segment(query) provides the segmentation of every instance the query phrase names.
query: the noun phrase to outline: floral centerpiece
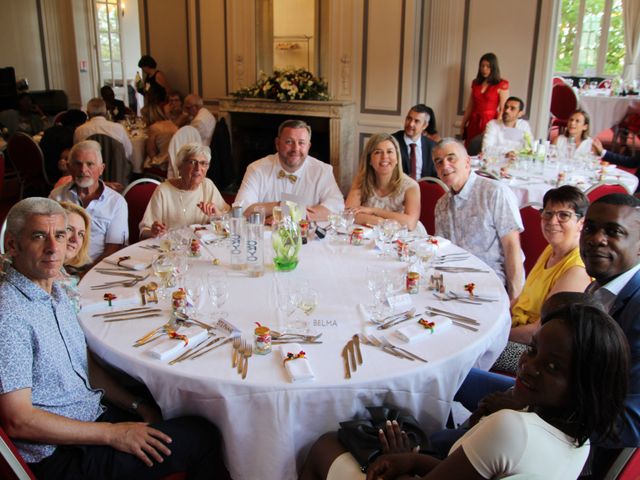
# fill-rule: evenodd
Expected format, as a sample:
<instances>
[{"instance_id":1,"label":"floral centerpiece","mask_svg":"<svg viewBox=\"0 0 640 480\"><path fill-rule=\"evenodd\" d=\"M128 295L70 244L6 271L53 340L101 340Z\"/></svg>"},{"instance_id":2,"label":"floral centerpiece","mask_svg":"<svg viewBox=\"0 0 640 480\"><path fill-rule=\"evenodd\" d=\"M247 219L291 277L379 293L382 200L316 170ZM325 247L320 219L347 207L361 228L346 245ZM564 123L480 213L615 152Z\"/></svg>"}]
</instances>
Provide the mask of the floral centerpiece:
<instances>
[{"instance_id":1,"label":"floral centerpiece","mask_svg":"<svg viewBox=\"0 0 640 480\"><path fill-rule=\"evenodd\" d=\"M276 271L287 271L295 269L298 263L298 254L302 244L299 223L301 216L297 203L287 201L286 203L289 208L289 215L284 217L274 228L272 235L272 245L274 250L275 256L273 260Z\"/></svg>"},{"instance_id":2,"label":"floral centerpiece","mask_svg":"<svg viewBox=\"0 0 640 480\"><path fill-rule=\"evenodd\" d=\"M290 69L286 70L275 70L272 75L267 76L263 71L256 85L240 89L230 94L237 98L260 98L273 99L277 101L304 100L317 100L324 101L329 100L328 87L324 79L316 77L311 73L304 69Z\"/></svg>"}]
</instances>

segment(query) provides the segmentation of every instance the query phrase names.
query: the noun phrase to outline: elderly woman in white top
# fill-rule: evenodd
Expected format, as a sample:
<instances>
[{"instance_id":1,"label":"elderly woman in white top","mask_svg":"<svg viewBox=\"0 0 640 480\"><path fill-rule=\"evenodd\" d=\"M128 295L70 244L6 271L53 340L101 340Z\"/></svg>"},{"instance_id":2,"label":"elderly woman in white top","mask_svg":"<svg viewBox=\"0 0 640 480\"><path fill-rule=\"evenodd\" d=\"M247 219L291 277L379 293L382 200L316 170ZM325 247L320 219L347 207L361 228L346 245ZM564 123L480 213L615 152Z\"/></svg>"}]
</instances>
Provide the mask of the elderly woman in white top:
<instances>
[{"instance_id":1,"label":"elderly woman in white top","mask_svg":"<svg viewBox=\"0 0 640 480\"><path fill-rule=\"evenodd\" d=\"M381 133L374 135L369 139L361 157L359 171L353 182L345 203L345 207L354 209L356 213L356 223L376 225L386 219L393 219L413 230L417 228L425 229L419 222L420 212L420 190L417 182L402 172L399 144L391 134Z\"/></svg>"},{"instance_id":2,"label":"elderly woman in white top","mask_svg":"<svg viewBox=\"0 0 640 480\"><path fill-rule=\"evenodd\" d=\"M590 116L583 110L577 109L570 117L563 135L556 137L553 142L557 146L559 150L565 150L572 138L575 144L575 154L580 155L586 155L591 153L592 143L592 139L590 136Z\"/></svg>"},{"instance_id":3,"label":"elderly woman in white top","mask_svg":"<svg viewBox=\"0 0 640 480\"><path fill-rule=\"evenodd\" d=\"M180 177L167 180L157 187L151 199L140 224L140 239L161 236L169 229L194 224L208 223L210 217L227 211L230 209L211 180L207 178L206 174L210 164L211 155L209 147L194 143L184 145L177 154L177 163Z\"/></svg>"}]
</instances>

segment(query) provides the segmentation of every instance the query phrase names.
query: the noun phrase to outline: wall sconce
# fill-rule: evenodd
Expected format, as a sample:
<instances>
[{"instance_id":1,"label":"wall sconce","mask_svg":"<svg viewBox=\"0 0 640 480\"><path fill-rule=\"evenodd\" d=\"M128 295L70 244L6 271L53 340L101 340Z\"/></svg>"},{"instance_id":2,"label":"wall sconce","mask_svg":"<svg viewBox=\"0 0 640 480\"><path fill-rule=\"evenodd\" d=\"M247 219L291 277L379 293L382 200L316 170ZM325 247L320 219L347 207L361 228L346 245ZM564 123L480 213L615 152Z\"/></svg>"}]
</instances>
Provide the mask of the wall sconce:
<instances>
[{"instance_id":1,"label":"wall sconce","mask_svg":"<svg viewBox=\"0 0 640 480\"><path fill-rule=\"evenodd\" d=\"M120 5L121 14L124 18L125 14L125 2L123 1L122 2L121 0Z\"/></svg>"}]
</instances>

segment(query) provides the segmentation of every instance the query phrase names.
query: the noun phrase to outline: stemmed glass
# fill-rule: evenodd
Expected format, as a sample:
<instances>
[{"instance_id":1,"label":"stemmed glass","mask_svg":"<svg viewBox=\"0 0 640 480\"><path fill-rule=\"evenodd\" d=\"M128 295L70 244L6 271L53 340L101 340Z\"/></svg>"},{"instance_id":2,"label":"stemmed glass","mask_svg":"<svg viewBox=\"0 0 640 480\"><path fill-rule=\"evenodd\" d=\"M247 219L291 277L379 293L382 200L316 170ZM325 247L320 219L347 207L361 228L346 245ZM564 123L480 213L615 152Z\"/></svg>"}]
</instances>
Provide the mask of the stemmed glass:
<instances>
[{"instance_id":1,"label":"stemmed glass","mask_svg":"<svg viewBox=\"0 0 640 480\"><path fill-rule=\"evenodd\" d=\"M282 278L276 272L276 306L279 313L279 323L280 327L283 331L287 331L291 327L286 320L296 311L296 298L286 280Z\"/></svg>"},{"instance_id":2,"label":"stemmed glass","mask_svg":"<svg viewBox=\"0 0 640 480\"><path fill-rule=\"evenodd\" d=\"M160 284L158 291L158 294L161 299L166 299L168 294L167 289L171 287L175 286L175 275L174 271L175 269L174 262L176 258L175 256L169 253L158 254L153 260L152 265L154 275L159 278Z\"/></svg>"},{"instance_id":3,"label":"stemmed glass","mask_svg":"<svg viewBox=\"0 0 640 480\"><path fill-rule=\"evenodd\" d=\"M303 284L291 292L291 301L295 306L298 309L308 317L314 312L318 304L318 293L305 282ZM304 317L291 322L290 326L293 330L297 330L303 332L309 332L310 330L309 319Z\"/></svg>"},{"instance_id":4,"label":"stemmed glass","mask_svg":"<svg viewBox=\"0 0 640 480\"><path fill-rule=\"evenodd\" d=\"M383 317L384 311L384 300L389 288L389 272L374 266L366 266L367 283L368 287L374 298L374 302L368 308L374 322L378 321Z\"/></svg>"},{"instance_id":5,"label":"stemmed glass","mask_svg":"<svg viewBox=\"0 0 640 480\"><path fill-rule=\"evenodd\" d=\"M354 210L349 208L350 209L345 209L342 214L342 223L343 223L346 230L346 233L349 234L351 230L351 228L355 221L355 212Z\"/></svg>"},{"instance_id":6,"label":"stemmed glass","mask_svg":"<svg viewBox=\"0 0 640 480\"><path fill-rule=\"evenodd\" d=\"M392 242L396 239L397 234L401 227L399 223L394 220L387 219L378 224L378 240L376 244L381 251L383 256L390 255L393 248Z\"/></svg>"},{"instance_id":7,"label":"stemmed glass","mask_svg":"<svg viewBox=\"0 0 640 480\"><path fill-rule=\"evenodd\" d=\"M185 277L189 267L188 259L185 253L173 254L173 260L175 281L175 285L179 287L184 286Z\"/></svg>"},{"instance_id":8,"label":"stemmed glass","mask_svg":"<svg viewBox=\"0 0 640 480\"><path fill-rule=\"evenodd\" d=\"M210 297L215 310L212 314L213 320L222 319L227 318L227 312L220 310L228 298L229 294L228 282L225 274L217 273L210 273L207 278L207 285Z\"/></svg>"},{"instance_id":9,"label":"stemmed glass","mask_svg":"<svg viewBox=\"0 0 640 480\"><path fill-rule=\"evenodd\" d=\"M328 215L329 226L327 234L331 239L335 239L338 235L339 231L343 224L343 219L342 214L338 213L332 213Z\"/></svg>"}]
</instances>

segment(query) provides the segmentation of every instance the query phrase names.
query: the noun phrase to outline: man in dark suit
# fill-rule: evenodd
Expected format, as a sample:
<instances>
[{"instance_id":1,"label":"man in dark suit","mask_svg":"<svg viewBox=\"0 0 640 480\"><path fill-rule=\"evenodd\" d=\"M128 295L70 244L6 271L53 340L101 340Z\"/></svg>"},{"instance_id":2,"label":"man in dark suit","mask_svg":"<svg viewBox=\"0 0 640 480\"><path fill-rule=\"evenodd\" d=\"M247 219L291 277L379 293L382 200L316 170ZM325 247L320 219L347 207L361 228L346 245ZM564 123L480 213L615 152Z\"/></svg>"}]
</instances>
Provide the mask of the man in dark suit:
<instances>
[{"instance_id":1,"label":"man in dark suit","mask_svg":"<svg viewBox=\"0 0 640 480\"><path fill-rule=\"evenodd\" d=\"M619 421L619 440L608 439L603 442L591 443L594 455L593 472L596 478L603 474L622 447L640 447L640 199L624 194L612 194L600 198L593 202L587 211L580 240L580 252L588 274L596 279L586 291L599 298L609 313L620 325L629 342L631 363L630 367L629 390L625 400L625 410Z\"/></svg>"},{"instance_id":2,"label":"man in dark suit","mask_svg":"<svg viewBox=\"0 0 640 480\"><path fill-rule=\"evenodd\" d=\"M610 163L629 168L637 168L636 174L640 179L640 151L637 151L633 157L620 154L604 149L601 141L597 138L593 138L592 143L592 149L594 153L600 156L604 160ZM640 192L640 183L639 183L635 193Z\"/></svg>"},{"instance_id":3,"label":"man in dark suit","mask_svg":"<svg viewBox=\"0 0 640 480\"><path fill-rule=\"evenodd\" d=\"M432 150L436 143L424 135L425 131L429 125L430 117L427 106L423 104L417 104L410 109L405 119L404 130L398 131L392 134L397 140L400 146L402 161L402 167L404 172L416 180L425 176L438 177L432 159ZM411 150L415 148L415 170L411 170L413 165Z\"/></svg>"}]
</instances>

